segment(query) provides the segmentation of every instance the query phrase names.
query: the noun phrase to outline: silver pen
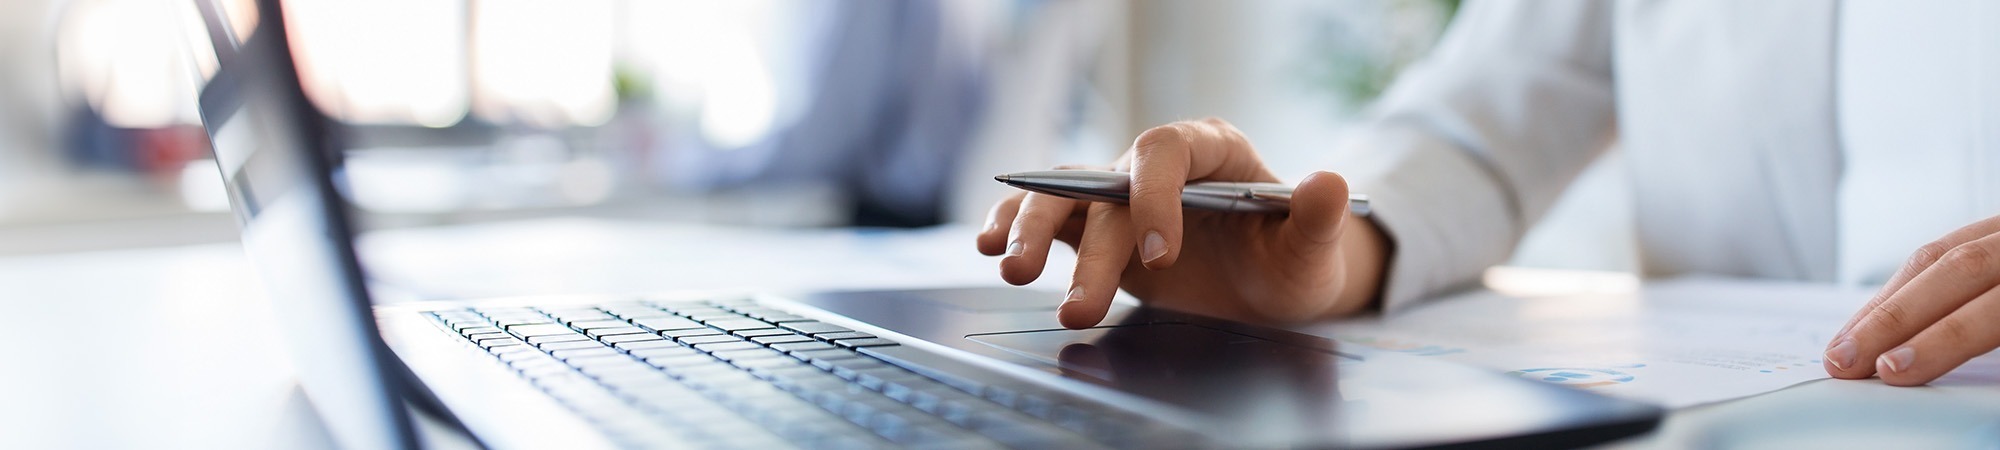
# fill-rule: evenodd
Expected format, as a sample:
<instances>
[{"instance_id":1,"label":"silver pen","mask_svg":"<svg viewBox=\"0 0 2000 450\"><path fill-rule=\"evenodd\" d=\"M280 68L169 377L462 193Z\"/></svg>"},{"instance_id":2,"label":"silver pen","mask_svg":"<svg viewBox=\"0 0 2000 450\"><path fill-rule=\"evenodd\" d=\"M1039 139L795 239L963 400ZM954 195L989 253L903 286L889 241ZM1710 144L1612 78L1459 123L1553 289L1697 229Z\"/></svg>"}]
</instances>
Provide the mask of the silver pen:
<instances>
[{"instance_id":1,"label":"silver pen","mask_svg":"<svg viewBox=\"0 0 2000 450\"><path fill-rule=\"evenodd\" d=\"M1085 201L1125 204L1129 202L1131 183L1130 173L1092 170L1049 170L1014 173L996 176L995 180L1023 190ZM1294 188L1283 184L1243 182L1204 182L1187 183L1181 192L1182 207L1214 211L1253 213L1282 213L1290 211L1290 202ZM1351 194L1348 206L1351 213L1360 216L1367 216L1370 211L1367 195Z\"/></svg>"}]
</instances>

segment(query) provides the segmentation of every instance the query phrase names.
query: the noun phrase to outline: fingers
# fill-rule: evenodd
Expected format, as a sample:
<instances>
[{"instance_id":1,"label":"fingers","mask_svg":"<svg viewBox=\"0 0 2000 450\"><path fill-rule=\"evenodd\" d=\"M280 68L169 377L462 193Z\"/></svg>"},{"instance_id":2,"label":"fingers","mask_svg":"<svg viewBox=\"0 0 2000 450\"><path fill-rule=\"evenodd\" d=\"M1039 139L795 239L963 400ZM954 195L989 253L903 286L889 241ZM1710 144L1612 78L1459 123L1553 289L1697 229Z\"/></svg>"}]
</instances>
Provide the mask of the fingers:
<instances>
[{"instance_id":1,"label":"fingers","mask_svg":"<svg viewBox=\"0 0 2000 450\"><path fill-rule=\"evenodd\" d=\"M1954 231L1936 241L1920 247L1897 273L1890 278L1881 290L1848 321L1829 343L1829 347L1838 343L1860 320L1908 283L1914 277L1933 264L1948 251L1967 242L2000 232L2000 217L1992 217Z\"/></svg>"},{"instance_id":2,"label":"fingers","mask_svg":"<svg viewBox=\"0 0 2000 450\"><path fill-rule=\"evenodd\" d=\"M1005 250L1009 231L1011 227L1003 227L1002 224L1012 224L1022 201L1026 197L1026 193L1016 193L1005 198L996 204L990 212L985 225L976 237L976 244L979 252L988 256L1000 256Z\"/></svg>"},{"instance_id":3,"label":"fingers","mask_svg":"<svg viewBox=\"0 0 2000 450\"><path fill-rule=\"evenodd\" d=\"M1065 328L1080 329L1095 326L1103 320L1117 291L1121 274L1131 260L1134 237L1130 233L1131 220L1128 208L1102 203L1090 205L1087 215L1071 288L1057 312L1059 321Z\"/></svg>"},{"instance_id":4,"label":"fingers","mask_svg":"<svg viewBox=\"0 0 2000 450\"><path fill-rule=\"evenodd\" d=\"M1877 364L1868 364L1892 348L1903 343L1995 286L2000 269L2000 237L1988 236L1955 247L1943 253L1934 263L1912 278L1900 289L1865 314L1844 337L1839 338L1826 353L1829 374L1838 378L1864 378L1875 374Z\"/></svg>"},{"instance_id":5,"label":"fingers","mask_svg":"<svg viewBox=\"0 0 2000 450\"><path fill-rule=\"evenodd\" d=\"M1001 262L1002 279L1013 285L1023 285L1033 282L1041 274L1049 251L1056 235L1078 204L1076 200L1035 193L1027 195L1020 205L1004 249L1004 257Z\"/></svg>"},{"instance_id":6,"label":"fingers","mask_svg":"<svg viewBox=\"0 0 2000 450\"><path fill-rule=\"evenodd\" d=\"M1132 235L1137 236L1135 249L1144 266L1154 270L1170 268L1179 256L1182 239L1182 222L1181 191L1189 180L1207 179L1227 169L1231 172L1253 173L1262 172L1261 163L1255 163L1254 153L1241 133L1227 123L1216 118L1202 121L1184 121L1152 128L1139 135L1127 155L1117 165L1130 168L1132 183L1130 203L1133 226ZM1249 169L1228 167L1232 161L1250 161L1255 167Z\"/></svg>"},{"instance_id":7,"label":"fingers","mask_svg":"<svg viewBox=\"0 0 2000 450\"><path fill-rule=\"evenodd\" d=\"M1942 376L1971 359L1987 353L2000 346L2000 328L1994 327L1992 318L2000 316L2000 289L1990 290L1921 332L1909 340L1877 357L1873 365L1884 383L1897 386L1913 386L1926 384Z\"/></svg>"}]
</instances>

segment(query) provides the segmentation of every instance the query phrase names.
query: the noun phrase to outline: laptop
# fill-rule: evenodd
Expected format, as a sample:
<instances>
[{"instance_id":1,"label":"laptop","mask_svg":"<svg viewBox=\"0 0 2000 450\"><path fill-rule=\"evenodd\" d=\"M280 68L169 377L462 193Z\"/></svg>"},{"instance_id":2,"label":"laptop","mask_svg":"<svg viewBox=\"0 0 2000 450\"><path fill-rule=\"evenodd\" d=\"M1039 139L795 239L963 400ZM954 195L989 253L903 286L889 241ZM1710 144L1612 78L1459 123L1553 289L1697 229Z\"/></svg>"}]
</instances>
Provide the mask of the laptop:
<instances>
[{"instance_id":1,"label":"laptop","mask_svg":"<svg viewBox=\"0 0 2000 450\"><path fill-rule=\"evenodd\" d=\"M352 241L354 230L340 172L341 128L307 101L294 66L280 2L196 0L217 70L203 77L199 106L251 260L274 304L303 389L333 437L346 448L420 448L434 432L465 437L492 448L839 448L1565 447L1602 443L1654 429L1660 408L1414 356L1337 345L1323 337L1128 304L1115 307L1103 327L1063 330L1053 320L1054 294L1020 288L788 293L674 292L640 296L586 295L375 304Z\"/></svg>"}]
</instances>

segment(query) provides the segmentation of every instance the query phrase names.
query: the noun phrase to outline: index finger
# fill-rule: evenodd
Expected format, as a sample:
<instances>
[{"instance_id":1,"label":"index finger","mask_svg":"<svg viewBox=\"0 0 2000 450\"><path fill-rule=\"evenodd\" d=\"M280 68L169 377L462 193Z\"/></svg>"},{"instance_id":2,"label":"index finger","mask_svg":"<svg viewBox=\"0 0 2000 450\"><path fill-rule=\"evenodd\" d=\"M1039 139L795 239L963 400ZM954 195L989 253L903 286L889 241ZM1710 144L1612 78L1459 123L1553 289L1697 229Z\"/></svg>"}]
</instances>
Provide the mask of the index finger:
<instances>
[{"instance_id":1,"label":"index finger","mask_svg":"<svg viewBox=\"0 0 2000 450\"><path fill-rule=\"evenodd\" d=\"M1137 137L1129 154L1132 185L1129 201L1137 254L1144 267L1155 270L1171 267L1178 257L1183 236L1181 192L1188 180L1204 179L1221 174L1233 159L1251 155L1250 164L1260 167L1246 141L1234 127L1218 119L1209 119L1202 121L1183 121L1152 128ZM1239 176L1227 178L1250 178L1237 174L1229 174ZM1244 179L1231 181L1268 181ZM1250 175L1256 171L1242 171Z\"/></svg>"}]
</instances>

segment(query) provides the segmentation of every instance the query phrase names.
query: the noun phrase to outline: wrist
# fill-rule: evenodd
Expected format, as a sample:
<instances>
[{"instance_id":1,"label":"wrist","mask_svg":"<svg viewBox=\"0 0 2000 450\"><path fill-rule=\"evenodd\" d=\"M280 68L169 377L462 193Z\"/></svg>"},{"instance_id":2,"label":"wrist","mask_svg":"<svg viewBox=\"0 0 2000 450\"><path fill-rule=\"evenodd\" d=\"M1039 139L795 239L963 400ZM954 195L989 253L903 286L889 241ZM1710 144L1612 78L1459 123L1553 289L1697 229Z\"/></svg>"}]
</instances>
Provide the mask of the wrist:
<instances>
[{"instance_id":1,"label":"wrist","mask_svg":"<svg viewBox=\"0 0 2000 450\"><path fill-rule=\"evenodd\" d=\"M1329 315L1335 317L1349 315L1379 305L1388 260L1393 251L1393 244L1374 222L1367 217L1349 216L1341 234L1338 249L1342 261L1340 274L1343 281L1335 298L1335 305L1329 309Z\"/></svg>"}]
</instances>

